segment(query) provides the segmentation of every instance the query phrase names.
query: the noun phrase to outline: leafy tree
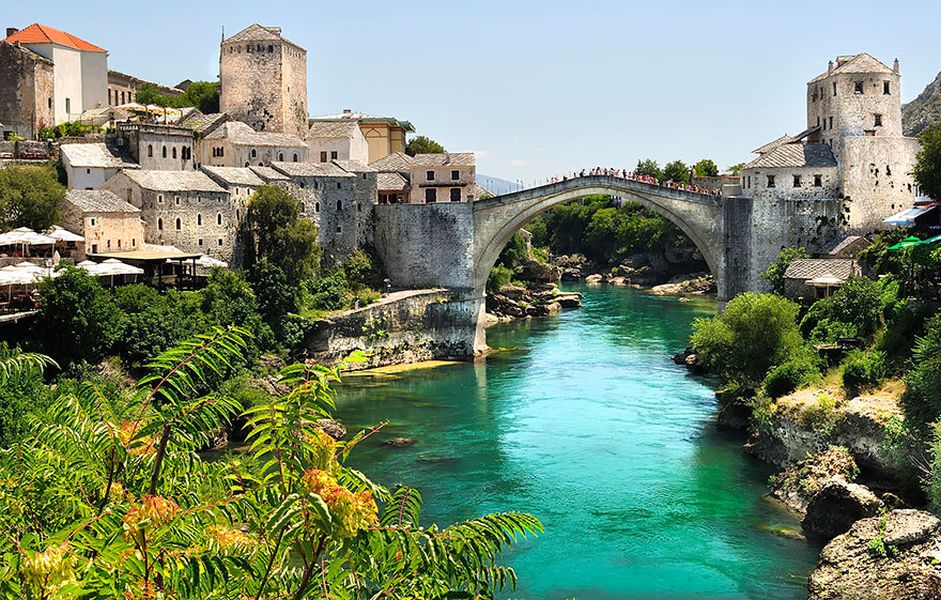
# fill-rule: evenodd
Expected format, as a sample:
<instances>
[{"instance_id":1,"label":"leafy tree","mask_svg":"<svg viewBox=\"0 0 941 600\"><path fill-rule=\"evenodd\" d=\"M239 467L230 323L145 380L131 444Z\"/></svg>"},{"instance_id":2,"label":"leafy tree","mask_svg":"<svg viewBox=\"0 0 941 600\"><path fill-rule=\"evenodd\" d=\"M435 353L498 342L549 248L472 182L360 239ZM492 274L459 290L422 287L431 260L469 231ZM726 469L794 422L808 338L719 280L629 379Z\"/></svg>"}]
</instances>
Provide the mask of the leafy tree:
<instances>
[{"instance_id":1,"label":"leafy tree","mask_svg":"<svg viewBox=\"0 0 941 600\"><path fill-rule=\"evenodd\" d=\"M941 198L941 122L937 122L922 131L918 138L921 144L921 148L917 155L912 175L925 194L936 199Z\"/></svg>"},{"instance_id":2,"label":"leafy tree","mask_svg":"<svg viewBox=\"0 0 941 600\"><path fill-rule=\"evenodd\" d=\"M50 166L19 166L13 165L0 169L0 228L7 229L25 226L40 232L48 229L59 220L67 189L58 182L56 170Z\"/></svg>"},{"instance_id":3,"label":"leafy tree","mask_svg":"<svg viewBox=\"0 0 941 600\"><path fill-rule=\"evenodd\" d=\"M753 384L762 381L770 369L791 359L800 348L803 342L796 323L798 305L774 294L762 294L750 292L738 296L730 301L721 315L710 319L696 319L691 343L698 356L702 355L707 364L714 366L730 381Z\"/></svg>"},{"instance_id":4,"label":"leafy tree","mask_svg":"<svg viewBox=\"0 0 941 600\"><path fill-rule=\"evenodd\" d=\"M276 337L281 341L284 337L284 327L287 316L297 310L295 288L290 283L286 275L282 269L265 261L254 264L249 274L249 281L255 293L259 312L262 319L273 331Z\"/></svg>"},{"instance_id":5,"label":"leafy tree","mask_svg":"<svg viewBox=\"0 0 941 600\"><path fill-rule=\"evenodd\" d=\"M638 163L634 171L635 175L645 175L650 177L654 177L660 180L664 179L664 174L655 160L649 159L638 160Z\"/></svg>"},{"instance_id":6,"label":"leafy tree","mask_svg":"<svg viewBox=\"0 0 941 600\"><path fill-rule=\"evenodd\" d=\"M786 270L794 260L808 258L810 257L805 248L797 246L790 246L783 249L778 256L765 271L761 273L761 277L768 281L771 285L772 291L781 295L784 290L785 274Z\"/></svg>"},{"instance_id":7,"label":"leafy tree","mask_svg":"<svg viewBox=\"0 0 941 600\"><path fill-rule=\"evenodd\" d=\"M895 300L893 291L897 291L897 286L890 287L888 295L883 283L874 281L866 277L850 277L832 296L818 301L809 309L800 324L802 330L806 335L817 329L820 324L829 321L828 327L837 327L835 323L848 324L857 335L868 337L873 335L880 326L883 313L887 304Z\"/></svg>"},{"instance_id":8,"label":"leafy tree","mask_svg":"<svg viewBox=\"0 0 941 600\"><path fill-rule=\"evenodd\" d=\"M29 431L28 419L30 415L43 410L48 403L50 394L42 382L43 367L56 364L50 359L42 355L23 353L18 349L9 347L5 342L0 342L0 448L6 448L27 435Z\"/></svg>"},{"instance_id":9,"label":"leafy tree","mask_svg":"<svg viewBox=\"0 0 941 600\"><path fill-rule=\"evenodd\" d=\"M80 269L70 266L59 272L58 277L42 280L38 286L42 301L33 326L34 340L62 366L75 366L82 362L96 363L111 352L124 330L124 316L111 295L94 277Z\"/></svg>"},{"instance_id":10,"label":"leafy tree","mask_svg":"<svg viewBox=\"0 0 941 600\"><path fill-rule=\"evenodd\" d=\"M245 224L249 245L246 263L251 268L256 262L266 262L282 271L291 285L296 285L316 272L319 250L317 228L312 222L300 216L300 204L291 194L275 186L263 186L258 188L249 200Z\"/></svg>"},{"instance_id":11,"label":"leafy tree","mask_svg":"<svg viewBox=\"0 0 941 600\"><path fill-rule=\"evenodd\" d=\"M148 372L131 395L84 384L62 391L41 417L34 433L0 455L0 481L6 482L0 500L0 591L4 597L37 598L173 597L181 600L261 598L378 597L394 600L414 598L494 597L515 586L516 573L500 564L501 553L518 539L539 533L543 527L533 516L517 513L487 515L443 528L420 525L422 496L410 486L387 490L345 464L351 452L367 433L360 433L347 442L333 440L316 424L331 416L340 369L298 364L282 368L277 381L284 395L263 399L244 411L220 383L235 376L232 369L247 346L247 331L218 329L179 344L149 362ZM240 416L245 419L250 448L245 455L208 462L196 453L218 428Z\"/></svg>"},{"instance_id":12,"label":"leafy tree","mask_svg":"<svg viewBox=\"0 0 941 600\"><path fill-rule=\"evenodd\" d=\"M514 235L503 249L496 263L512 269L519 265L522 261L529 257L529 251L525 239L521 233L517 231Z\"/></svg>"},{"instance_id":13,"label":"leafy tree","mask_svg":"<svg viewBox=\"0 0 941 600\"><path fill-rule=\"evenodd\" d=\"M941 313L937 313L926 325L926 335L917 339L913 354L913 368L906 378L906 390L901 401L906 417L906 423L910 423L913 428L924 431L941 416Z\"/></svg>"},{"instance_id":14,"label":"leafy tree","mask_svg":"<svg viewBox=\"0 0 941 600\"><path fill-rule=\"evenodd\" d=\"M728 170L731 174L735 175L739 175L746 165L746 163L742 162L730 166Z\"/></svg>"},{"instance_id":15,"label":"leafy tree","mask_svg":"<svg viewBox=\"0 0 941 600\"><path fill-rule=\"evenodd\" d=\"M139 366L148 358L154 356L208 326L206 317L198 304L198 294L168 290L164 294L146 285L128 285L117 288L114 293L117 306L124 314L124 332L115 348L129 366Z\"/></svg>"},{"instance_id":16,"label":"leafy tree","mask_svg":"<svg viewBox=\"0 0 941 600\"><path fill-rule=\"evenodd\" d=\"M699 177L716 177L719 175L719 171L718 167L714 161L710 159L703 159L694 164L693 168L696 176Z\"/></svg>"},{"instance_id":17,"label":"leafy tree","mask_svg":"<svg viewBox=\"0 0 941 600\"><path fill-rule=\"evenodd\" d=\"M220 91L218 82L194 81L187 88L184 95L184 99L190 106L194 106L204 114L220 113Z\"/></svg>"},{"instance_id":18,"label":"leafy tree","mask_svg":"<svg viewBox=\"0 0 941 600\"><path fill-rule=\"evenodd\" d=\"M147 82L143 82L138 86L136 94L136 101L141 104L149 105L152 104L162 106L166 106L167 104L165 99L159 90L156 85Z\"/></svg>"},{"instance_id":19,"label":"leafy tree","mask_svg":"<svg viewBox=\"0 0 941 600\"><path fill-rule=\"evenodd\" d=\"M690 183L690 168L682 161L676 160L669 163L664 167L663 174L663 179L669 181L680 183Z\"/></svg>"},{"instance_id":20,"label":"leafy tree","mask_svg":"<svg viewBox=\"0 0 941 600\"><path fill-rule=\"evenodd\" d=\"M412 156L419 154L438 154L445 153L444 147L437 142L425 136L416 136L409 141L406 147L405 151L407 155Z\"/></svg>"}]
</instances>

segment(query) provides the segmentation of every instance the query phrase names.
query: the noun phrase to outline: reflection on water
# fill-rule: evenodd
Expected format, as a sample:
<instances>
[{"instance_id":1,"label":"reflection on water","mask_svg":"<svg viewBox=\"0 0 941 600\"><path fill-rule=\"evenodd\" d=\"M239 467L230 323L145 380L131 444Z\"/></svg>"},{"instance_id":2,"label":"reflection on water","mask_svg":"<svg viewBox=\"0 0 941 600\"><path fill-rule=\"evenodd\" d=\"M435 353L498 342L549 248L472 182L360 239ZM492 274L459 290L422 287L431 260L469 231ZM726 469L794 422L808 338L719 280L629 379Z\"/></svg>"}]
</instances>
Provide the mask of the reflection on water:
<instances>
[{"instance_id":1,"label":"reflection on water","mask_svg":"<svg viewBox=\"0 0 941 600\"><path fill-rule=\"evenodd\" d=\"M631 290L605 287L585 289L585 307L553 318L500 326L489 331L489 344L498 349L484 361L370 378L354 377L341 386L339 416L352 431L388 419L389 426L359 447L353 463L384 484L408 483L420 489L426 501L425 520L443 525L488 512L517 510L535 513L547 527L544 536L519 544L508 559L520 575L520 587L512 598L738 598L793 599L806 597L805 582L815 554L804 542L774 536L769 530L795 524L791 517L762 498L770 469L740 452L741 441L719 433L711 423L716 407L710 387L671 362L668 356L684 347L693 318L714 313L714 303L704 299L684 303ZM416 438L416 445L394 450L382 442L392 437Z\"/></svg>"}]
</instances>

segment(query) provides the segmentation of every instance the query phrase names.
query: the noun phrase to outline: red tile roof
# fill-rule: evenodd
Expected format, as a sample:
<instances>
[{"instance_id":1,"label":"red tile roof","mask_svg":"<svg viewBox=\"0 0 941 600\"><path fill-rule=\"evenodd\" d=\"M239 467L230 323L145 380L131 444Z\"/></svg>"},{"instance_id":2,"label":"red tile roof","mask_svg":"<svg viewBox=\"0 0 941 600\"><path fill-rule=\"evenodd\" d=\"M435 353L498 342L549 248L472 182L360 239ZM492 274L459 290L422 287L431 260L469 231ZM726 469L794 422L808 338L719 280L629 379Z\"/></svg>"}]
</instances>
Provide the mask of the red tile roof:
<instances>
[{"instance_id":1,"label":"red tile roof","mask_svg":"<svg viewBox=\"0 0 941 600\"><path fill-rule=\"evenodd\" d=\"M41 24L35 23L7 37L4 41L11 44L18 42L25 45L34 44L53 43L83 51L94 52L106 52L106 50L94 45L66 32Z\"/></svg>"}]
</instances>

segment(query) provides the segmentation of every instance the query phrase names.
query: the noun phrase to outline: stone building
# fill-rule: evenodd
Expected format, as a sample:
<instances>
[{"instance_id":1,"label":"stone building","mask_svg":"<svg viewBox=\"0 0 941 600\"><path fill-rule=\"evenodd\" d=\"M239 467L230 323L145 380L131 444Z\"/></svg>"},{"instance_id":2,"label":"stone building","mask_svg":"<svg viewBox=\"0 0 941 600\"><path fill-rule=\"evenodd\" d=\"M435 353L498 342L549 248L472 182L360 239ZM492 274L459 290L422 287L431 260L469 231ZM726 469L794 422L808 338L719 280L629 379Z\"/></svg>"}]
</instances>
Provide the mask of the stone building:
<instances>
[{"instance_id":1,"label":"stone building","mask_svg":"<svg viewBox=\"0 0 941 600\"><path fill-rule=\"evenodd\" d=\"M111 70L107 72L108 88L108 106L118 106L134 102L137 97L137 91L141 84L149 84L155 86L160 93L169 96L180 96L184 94L184 91L176 88L144 80L134 76Z\"/></svg>"},{"instance_id":2,"label":"stone building","mask_svg":"<svg viewBox=\"0 0 941 600\"><path fill-rule=\"evenodd\" d=\"M351 121L313 121L306 138L312 162L326 163L335 160L352 160L366 165L369 161L369 145L358 123Z\"/></svg>"},{"instance_id":3,"label":"stone building","mask_svg":"<svg viewBox=\"0 0 941 600\"><path fill-rule=\"evenodd\" d=\"M308 146L303 140L293 135L264 131L256 131L244 123L237 121L230 121L223 123L207 134L198 138L197 145L197 160L200 165L236 167L263 166L273 162L306 162L308 157Z\"/></svg>"},{"instance_id":4,"label":"stone building","mask_svg":"<svg viewBox=\"0 0 941 600\"><path fill-rule=\"evenodd\" d=\"M415 130L411 123L391 117L383 117L359 113L354 113L349 109L345 109L343 113L313 118L310 126L314 128L321 123L356 123L359 127L368 147L368 158L351 156L352 159L370 164L393 153L404 153L407 143L406 134ZM315 161L318 155L313 153Z\"/></svg>"},{"instance_id":5,"label":"stone building","mask_svg":"<svg viewBox=\"0 0 941 600\"><path fill-rule=\"evenodd\" d=\"M244 167L225 167L203 166L199 169L210 177L213 181L225 189L230 194L230 200L236 208L236 223L240 223L247 201L255 191L267 183L253 169Z\"/></svg>"},{"instance_id":6,"label":"stone building","mask_svg":"<svg viewBox=\"0 0 941 600\"><path fill-rule=\"evenodd\" d=\"M0 125L0 140L8 139L15 134L31 140L39 129L55 122L54 103L54 63L50 60L24 46L0 42Z\"/></svg>"},{"instance_id":7,"label":"stone building","mask_svg":"<svg viewBox=\"0 0 941 600\"><path fill-rule=\"evenodd\" d=\"M884 227L883 218L912 204L918 191L910 175L919 146L917 140L903 136L901 127L900 78L898 61L890 68L868 54L839 57L828 65L827 71L807 83L807 129L795 136L786 135L755 150L759 156L741 170L743 196L753 200L748 218L770 243L755 246L765 249L752 252L751 265L753 272L761 272L776 256L770 255L788 245L803 245L818 254L848 234L864 234Z\"/></svg>"},{"instance_id":8,"label":"stone building","mask_svg":"<svg viewBox=\"0 0 941 600\"><path fill-rule=\"evenodd\" d=\"M44 79L48 63L39 69L42 79L41 85L37 85L37 70L35 64L29 65L22 56L16 57L16 63L27 68L21 70L0 68L0 89L14 88L26 92L23 101L27 106L19 110L35 114L32 121L23 122L20 114L20 120L9 119L21 132L29 129L36 130L43 125L54 125L71 120L89 109L107 106L107 51L69 33L37 23L20 30L9 28L3 43L24 48L42 57L52 65L52 85ZM3 119L6 109L0 104L0 122L7 123ZM52 111L51 120L47 120L48 110ZM44 103L46 108L40 111L38 106Z\"/></svg>"},{"instance_id":9,"label":"stone building","mask_svg":"<svg viewBox=\"0 0 941 600\"><path fill-rule=\"evenodd\" d=\"M107 252L131 251L140 248L145 240L140 209L123 200L111 191L103 190L72 190L67 193L62 213L61 223L64 228L85 237L85 254L95 254Z\"/></svg>"},{"instance_id":10,"label":"stone building","mask_svg":"<svg viewBox=\"0 0 941 600\"><path fill-rule=\"evenodd\" d=\"M229 115L232 120L243 121L256 131L279 132L303 138L308 132L307 87L307 59L305 50L282 36L280 28L253 24L222 42L220 52L220 110Z\"/></svg>"},{"instance_id":11,"label":"stone building","mask_svg":"<svg viewBox=\"0 0 941 600\"><path fill-rule=\"evenodd\" d=\"M140 209L144 224L145 241L152 244L171 245L183 251L208 255L226 262L231 262L236 251L237 221L240 216L238 204L233 202L228 192L202 171L123 170L106 182L103 188L114 193Z\"/></svg>"},{"instance_id":12,"label":"stone building","mask_svg":"<svg viewBox=\"0 0 941 600\"><path fill-rule=\"evenodd\" d=\"M165 170L170 171L194 169L193 148L193 129L178 126L125 122L117 124L113 142L120 150L128 153L144 170Z\"/></svg>"},{"instance_id":13,"label":"stone building","mask_svg":"<svg viewBox=\"0 0 941 600\"><path fill-rule=\"evenodd\" d=\"M369 165L379 171L378 203L385 204L407 203L416 204L426 204L444 202L472 202L478 197L476 181L476 162L474 153L457 153L421 154L411 157L403 153L393 153Z\"/></svg>"},{"instance_id":14,"label":"stone building","mask_svg":"<svg viewBox=\"0 0 941 600\"><path fill-rule=\"evenodd\" d=\"M796 259L791 262L784 275L784 283L783 296L793 300L814 300L826 297L830 295L845 283L848 278L861 275L860 265L854 259L838 258L826 258L812 259Z\"/></svg>"},{"instance_id":15,"label":"stone building","mask_svg":"<svg viewBox=\"0 0 941 600\"><path fill-rule=\"evenodd\" d=\"M121 169L135 169L139 167L130 156L123 156L101 141L94 143L72 143L62 144L60 148L60 158L67 177L68 187L83 190L93 190L101 186Z\"/></svg>"}]
</instances>

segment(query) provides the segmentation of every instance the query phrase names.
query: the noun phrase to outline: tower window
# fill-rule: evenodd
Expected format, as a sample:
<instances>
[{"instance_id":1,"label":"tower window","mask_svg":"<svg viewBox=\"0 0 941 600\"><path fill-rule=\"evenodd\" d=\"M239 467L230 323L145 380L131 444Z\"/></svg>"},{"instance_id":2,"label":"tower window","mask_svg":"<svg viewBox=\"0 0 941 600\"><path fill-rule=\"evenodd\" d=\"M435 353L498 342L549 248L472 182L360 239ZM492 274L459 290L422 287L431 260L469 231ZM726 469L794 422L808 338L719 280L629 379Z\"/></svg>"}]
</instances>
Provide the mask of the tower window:
<instances>
[{"instance_id":1,"label":"tower window","mask_svg":"<svg viewBox=\"0 0 941 600\"><path fill-rule=\"evenodd\" d=\"M167 154L168 155L166 146L163 146L162 149L162 158L167 158Z\"/></svg>"},{"instance_id":2,"label":"tower window","mask_svg":"<svg viewBox=\"0 0 941 600\"><path fill-rule=\"evenodd\" d=\"M336 209L338 212L342 212L342 201L338 200L336 205Z\"/></svg>"},{"instance_id":3,"label":"tower window","mask_svg":"<svg viewBox=\"0 0 941 600\"><path fill-rule=\"evenodd\" d=\"M854 94L863 94L864 92L864 82L862 81L855 81L854 84Z\"/></svg>"},{"instance_id":4,"label":"tower window","mask_svg":"<svg viewBox=\"0 0 941 600\"><path fill-rule=\"evenodd\" d=\"M880 114L875 114L874 117L874 126L879 127L883 126L882 125L882 115Z\"/></svg>"},{"instance_id":5,"label":"tower window","mask_svg":"<svg viewBox=\"0 0 941 600\"><path fill-rule=\"evenodd\" d=\"M222 219L223 221L222 215L223 214L219 213L217 215L217 225L222 225Z\"/></svg>"},{"instance_id":6,"label":"tower window","mask_svg":"<svg viewBox=\"0 0 941 600\"><path fill-rule=\"evenodd\" d=\"M773 175L768 175L767 178L767 187L770 188L774 188L775 186L775 176Z\"/></svg>"},{"instance_id":7,"label":"tower window","mask_svg":"<svg viewBox=\"0 0 941 600\"><path fill-rule=\"evenodd\" d=\"M327 152L325 151L321 151L320 154L320 162L324 163L327 162Z\"/></svg>"},{"instance_id":8,"label":"tower window","mask_svg":"<svg viewBox=\"0 0 941 600\"><path fill-rule=\"evenodd\" d=\"M163 223L162 218L158 218L157 223L157 229L160 231L164 230L163 229Z\"/></svg>"},{"instance_id":9,"label":"tower window","mask_svg":"<svg viewBox=\"0 0 941 600\"><path fill-rule=\"evenodd\" d=\"M202 221L201 214L197 214L197 225L202 225Z\"/></svg>"},{"instance_id":10,"label":"tower window","mask_svg":"<svg viewBox=\"0 0 941 600\"><path fill-rule=\"evenodd\" d=\"M338 181L336 185L337 189L342 189L342 183Z\"/></svg>"},{"instance_id":11,"label":"tower window","mask_svg":"<svg viewBox=\"0 0 941 600\"><path fill-rule=\"evenodd\" d=\"M151 158L153 157L153 147L152 145L148 145L147 150L147 156Z\"/></svg>"},{"instance_id":12,"label":"tower window","mask_svg":"<svg viewBox=\"0 0 941 600\"><path fill-rule=\"evenodd\" d=\"M837 96L837 83L835 82L832 84L833 88L833 96Z\"/></svg>"},{"instance_id":13,"label":"tower window","mask_svg":"<svg viewBox=\"0 0 941 600\"><path fill-rule=\"evenodd\" d=\"M435 175L434 171L428 170L430 171L426 171L426 180L429 181L434 181L435 177Z\"/></svg>"},{"instance_id":14,"label":"tower window","mask_svg":"<svg viewBox=\"0 0 941 600\"><path fill-rule=\"evenodd\" d=\"M452 180L456 181L460 179L460 171L458 170L452 170L451 173L451 180Z\"/></svg>"},{"instance_id":15,"label":"tower window","mask_svg":"<svg viewBox=\"0 0 941 600\"><path fill-rule=\"evenodd\" d=\"M298 162L298 154L294 153L296 154L293 154L293 162Z\"/></svg>"},{"instance_id":16,"label":"tower window","mask_svg":"<svg viewBox=\"0 0 941 600\"><path fill-rule=\"evenodd\" d=\"M449 193L451 202L460 202L461 198L461 192L460 188L452 188Z\"/></svg>"},{"instance_id":17,"label":"tower window","mask_svg":"<svg viewBox=\"0 0 941 600\"><path fill-rule=\"evenodd\" d=\"M814 187L822 187L822 175L818 174L814 174Z\"/></svg>"},{"instance_id":18,"label":"tower window","mask_svg":"<svg viewBox=\"0 0 941 600\"><path fill-rule=\"evenodd\" d=\"M331 160L337 160L338 158L338 151L331 151Z\"/></svg>"},{"instance_id":19,"label":"tower window","mask_svg":"<svg viewBox=\"0 0 941 600\"><path fill-rule=\"evenodd\" d=\"M250 154L251 158L256 158L257 156L257 152L255 148L252 148Z\"/></svg>"},{"instance_id":20,"label":"tower window","mask_svg":"<svg viewBox=\"0 0 941 600\"><path fill-rule=\"evenodd\" d=\"M828 127L831 131L833 128L833 118L831 115L829 118L829 127Z\"/></svg>"},{"instance_id":21,"label":"tower window","mask_svg":"<svg viewBox=\"0 0 941 600\"><path fill-rule=\"evenodd\" d=\"M885 95L889 95L891 94L890 89L890 82L888 81L884 81L883 84L883 94Z\"/></svg>"},{"instance_id":22,"label":"tower window","mask_svg":"<svg viewBox=\"0 0 941 600\"><path fill-rule=\"evenodd\" d=\"M177 158L177 149L178 148L174 147L172 149L172 158L175 159Z\"/></svg>"},{"instance_id":23,"label":"tower window","mask_svg":"<svg viewBox=\"0 0 941 600\"><path fill-rule=\"evenodd\" d=\"M320 212L320 204L319 202L315 202L315 212L318 213Z\"/></svg>"},{"instance_id":24,"label":"tower window","mask_svg":"<svg viewBox=\"0 0 941 600\"><path fill-rule=\"evenodd\" d=\"M793 175L793 187L796 188L800 188L802 183L802 179L801 175Z\"/></svg>"},{"instance_id":25,"label":"tower window","mask_svg":"<svg viewBox=\"0 0 941 600\"><path fill-rule=\"evenodd\" d=\"M176 218L175 223L175 227L177 231L181 230L181 220L180 218Z\"/></svg>"},{"instance_id":26,"label":"tower window","mask_svg":"<svg viewBox=\"0 0 941 600\"><path fill-rule=\"evenodd\" d=\"M284 160L284 155L283 153L279 153L278 158L279 162L283 162Z\"/></svg>"}]
</instances>

